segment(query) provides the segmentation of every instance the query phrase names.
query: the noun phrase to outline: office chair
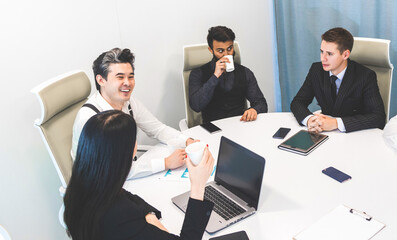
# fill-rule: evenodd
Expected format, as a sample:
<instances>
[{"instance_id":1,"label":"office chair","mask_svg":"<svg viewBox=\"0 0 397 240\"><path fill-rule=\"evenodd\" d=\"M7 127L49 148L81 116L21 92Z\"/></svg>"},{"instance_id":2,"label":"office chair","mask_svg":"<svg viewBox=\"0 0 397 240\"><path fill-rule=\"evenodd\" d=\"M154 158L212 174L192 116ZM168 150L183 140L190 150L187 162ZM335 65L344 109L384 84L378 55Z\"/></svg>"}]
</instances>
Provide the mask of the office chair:
<instances>
[{"instance_id":1,"label":"office chair","mask_svg":"<svg viewBox=\"0 0 397 240\"><path fill-rule=\"evenodd\" d=\"M392 74L394 68L390 61L389 50L390 44L390 40L370 38L354 37L354 43L353 48L350 57L350 59L355 61L367 67L376 72L378 84L380 91L381 96L384 104L386 116L386 121L389 121L390 101L392 78Z\"/></svg>"},{"instance_id":2,"label":"office chair","mask_svg":"<svg viewBox=\"0 0 397 240\"><path fill-rule=\"evenodd\" d=\"M209 51L207 42L206 44L188 45L183 47L183 55L184 63L182 76L183 82L185 102L185 106L186 118L181 120L179 123L180 130L182 131L200 124L202 123L202 118L201 113L202 112L198 113L191 109L189 103L189 80L190 74L192 70L201 66L209 62L213 56ZM241 64L241 59L240 50L238 42L234 42L234 49L235 53L234 62L240 64Z\"/></svg>"},{"instance_id":3,"label":"office chair","mask_svg":"<svg viewBox=\"0 0 397 240\"><path fill-rule=\"evenodd\" d=\"M10 235L5 228L1 225L0 226L0 239L5 240L11 240L11 236Z\"/></svg>"},{"instance_id":4,"label":"office chair","mask_svg":"<svg viewBox=\"0 0 397 240\"><path fill-rule=\"evenodd\" d=\"M72 131L75 118L82 105L86 102L91 90L91 84L86 74L82 71L74 71L59 76L49 80L32 89L31 92L37 96L41 107L41 117L36 120L34 124L38 129L55 167L62 184L59 190L61 197L63 197L72 172L73 161L71 156L72 136ZM62 226L66 227L63 221L63 214L64 206L62 205L59 214L59 220Z\"/></svg>"},{"instance_id":5,"label":"office chair","mask_svg":"<svg viewBox=\"0 0 397 240\"><path fill-rule=\"evenodd\" d=\"M72 172L73 161L71 155L73 128L74 121L77 114L81 107L87 100L91 90L91 84L86 74L82 71L74 71L58 76L43 83L31 90L38 98L41 108L41 117L35 121L34 125L38 128L43 140L52 160L62 184L59 189L61 197L63 197ZM146 145L138 145L137 150L141 154L152 148L152 146ZM64 206L62 205L59 212L59 220L62 226L66 227L63 221Z\"/></svg>"}]
</instances>

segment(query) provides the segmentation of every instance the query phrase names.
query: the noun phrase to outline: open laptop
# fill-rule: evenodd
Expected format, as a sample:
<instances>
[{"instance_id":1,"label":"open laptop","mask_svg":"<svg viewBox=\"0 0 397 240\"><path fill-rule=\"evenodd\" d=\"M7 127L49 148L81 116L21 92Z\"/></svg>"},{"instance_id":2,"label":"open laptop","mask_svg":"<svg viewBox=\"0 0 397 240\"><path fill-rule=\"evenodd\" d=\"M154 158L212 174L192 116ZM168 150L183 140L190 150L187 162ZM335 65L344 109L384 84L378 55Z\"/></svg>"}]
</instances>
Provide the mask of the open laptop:
<instances>
[{"instance_id":1,"label":"open laptop","mask_svg":"<svg viewBox=\"0 0 397 240\"><path fill-rule=\"evenodd\" d=\"M222 136L221 139L215 176L215 180L207 184L204 198L214 203L215 205L211 214L206 230L209 233L214 233L234 223L255 213L257 209L258 205L262 182L265 165L265 159L240 145ZM172 198L173 203L184 212L186 212L188 200L190 195L190 191Z\"/></svg>"}]
</instances>

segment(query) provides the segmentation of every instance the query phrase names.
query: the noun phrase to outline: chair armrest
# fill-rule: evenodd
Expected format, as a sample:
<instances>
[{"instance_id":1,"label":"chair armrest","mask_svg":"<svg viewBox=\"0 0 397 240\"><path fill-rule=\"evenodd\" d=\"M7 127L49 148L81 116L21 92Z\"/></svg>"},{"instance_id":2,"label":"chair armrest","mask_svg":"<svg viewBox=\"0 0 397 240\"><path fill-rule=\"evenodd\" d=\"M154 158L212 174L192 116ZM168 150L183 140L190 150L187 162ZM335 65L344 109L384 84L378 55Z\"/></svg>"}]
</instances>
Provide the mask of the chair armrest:
<instances>
[{"instance_id":1,"label":"chair armrest","mask_svg":"<svg viewBox=\"0 0 397 240\"><path fill-rule=\"evenodd\" d=\"M63 198L66 192L66 189L62 186L59 188L60 196Z\"/></svg>"},{"instance_id":2,"label":"chair armrest","mask_svg":"<svg viewBox=\"0 0 397 240\"><path fill-rule=\"evenodd\" d=\"M179 121L179 125L180 131L184 131L188 129L188 127L186 119L182 119Z\"/></svg>"},{"instance_id":3,"label":"chair armrest","mask_svg":"<svg viewBox=\"0 0 397 240\"><path fill-rule=\"evenodd\" d=\"M145 152L153 148L153 146L149 145L139 145L138 143L137 150L139 152Z\"/></svg>"}]
</instances>

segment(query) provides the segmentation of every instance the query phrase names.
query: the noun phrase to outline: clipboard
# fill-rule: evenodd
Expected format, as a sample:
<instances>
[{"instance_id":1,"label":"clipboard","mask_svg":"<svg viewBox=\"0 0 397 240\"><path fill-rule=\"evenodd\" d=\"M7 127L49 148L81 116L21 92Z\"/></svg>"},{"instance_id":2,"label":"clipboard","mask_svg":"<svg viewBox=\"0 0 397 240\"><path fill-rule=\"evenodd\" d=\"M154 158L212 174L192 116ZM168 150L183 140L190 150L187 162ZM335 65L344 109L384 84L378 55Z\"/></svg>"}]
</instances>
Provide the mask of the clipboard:
<instances>
[{"instance_id":1,"label":"clipboard","mask_svg":"<svg viewBox=\"0 0 397 240\"><path fill-rule=\"evenodd\" d=\"M343 240L366 240L370 239L385 227L386 225L376 220L371 216L365 213L343 205L339 205L339 206L310 226L295 236L292 240L319 240L317 239L328 240L334 239Z\"/></svg>"}]
</instances>

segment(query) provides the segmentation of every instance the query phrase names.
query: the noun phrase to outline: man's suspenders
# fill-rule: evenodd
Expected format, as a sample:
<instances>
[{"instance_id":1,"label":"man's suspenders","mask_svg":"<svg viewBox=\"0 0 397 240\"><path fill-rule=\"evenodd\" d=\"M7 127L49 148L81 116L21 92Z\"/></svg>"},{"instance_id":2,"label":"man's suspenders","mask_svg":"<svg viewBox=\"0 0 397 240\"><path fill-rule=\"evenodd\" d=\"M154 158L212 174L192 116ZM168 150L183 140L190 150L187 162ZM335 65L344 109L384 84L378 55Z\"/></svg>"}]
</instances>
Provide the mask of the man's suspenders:
<instances>
[{"instance_id":1,"label":"man's suspenders","mask_svg":"<svg viewBox=\"0 0 397 240\"><path fill-rule=\"evenodd\" d=\"M100 112L97 107L96 107L93 105L89 103L84 104L82 107L87 107L91 109L97 113L98 113ZM129 103L128 108L129 112L132 117L133 117L133 112L130 104Z\"/></svg>"},{"instance_id":2,"label":"man's suspenders","mask_svg":"<svg viewBox=\"0 0 397 240\"><path fill-rule=\"evenodd\" d=\"M87 107L91 109L97 113L101 112L97 109L99 108L97 108L93 105L89 103L85 103L82 107Z\"/></svg>"},{"instance_id":3,"label":"man's suspenders","mask_svg":"<svg viewBox=\"0 0 397 240\"><path fill-rule=\"evenodd\" d=\"M87 107L91 109L97 113L98 114L100 112L97 107L96 107L93 105L89 103L84 104L82 107ZM129 112L132 117L133 117L133 114L132 109L130 104L129 103L128 108ZM137 161L137 157L135 156L133 159L133 161Z\"/></svg>"}]
</instances>

